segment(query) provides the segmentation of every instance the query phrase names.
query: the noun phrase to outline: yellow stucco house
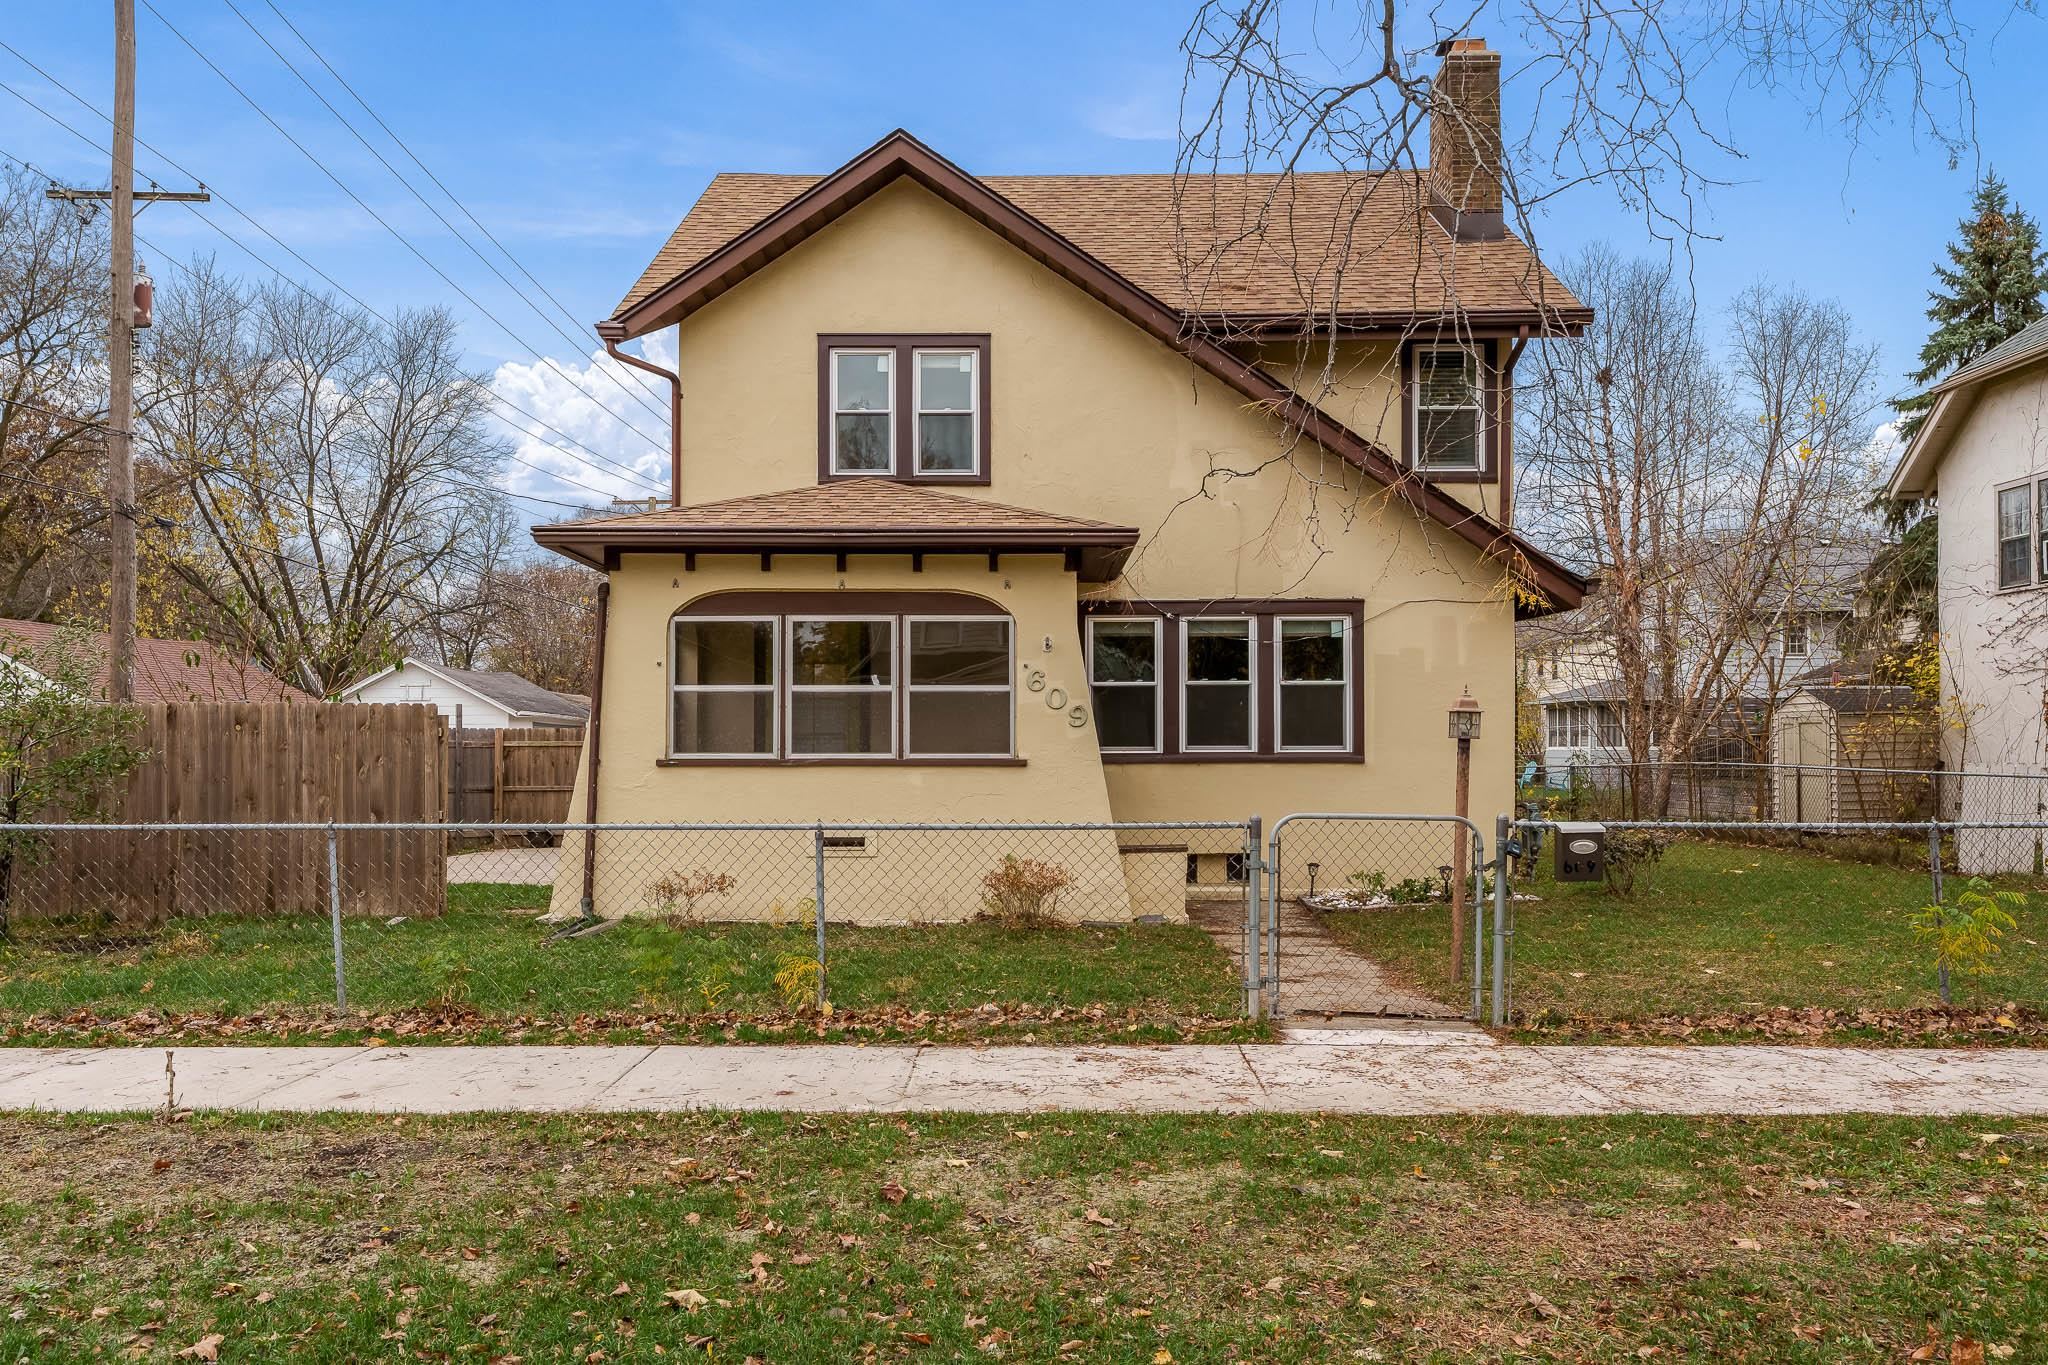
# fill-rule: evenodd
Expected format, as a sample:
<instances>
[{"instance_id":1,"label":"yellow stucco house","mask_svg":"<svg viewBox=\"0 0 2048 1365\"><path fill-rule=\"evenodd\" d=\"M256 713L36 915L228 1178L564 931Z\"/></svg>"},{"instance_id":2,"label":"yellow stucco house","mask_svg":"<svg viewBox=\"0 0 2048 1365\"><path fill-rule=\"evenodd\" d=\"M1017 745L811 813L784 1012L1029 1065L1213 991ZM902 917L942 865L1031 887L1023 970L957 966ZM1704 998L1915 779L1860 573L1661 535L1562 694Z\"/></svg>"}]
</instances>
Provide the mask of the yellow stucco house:
<instances>
[{"instance_id":1,"label":"yellow stucco house","mask_svg":"<svg viewBox=\"0 0 2048 1365\"><path fill-rule=\"evenodd\" d=\"M1529 340L1577 334L1591 315L1501 223L1497 55L1469 41L1447 54L1444 76L1477 113L1426 173L1177 179L1169 175L975 176L898 131L826 176L719 174L600 331L609 344L676 327L674 504L656 511L537 527L538 543L605 573L600 671L574 818L610 822L1239 820L1303 810L1447 812L1453 797L1445 708L1466 689L1492 718L1474 752L1473 812L1486 820L1511 804L1515 618L1577 605L1585 583L1514 533L1509 375ZM809 843L762 834L754 872L723 912L751 916L805 894ZM645 859L601 836L585 884L599 914L644 902ZM974 877L891 886L900 917L939 919L973 912ZM1109 835L1095 867L1076 867L1076 903L1122 896L1118 843ZM556 908L575 908L581 841L571 839Z\"/></svg>"}]
</instances>

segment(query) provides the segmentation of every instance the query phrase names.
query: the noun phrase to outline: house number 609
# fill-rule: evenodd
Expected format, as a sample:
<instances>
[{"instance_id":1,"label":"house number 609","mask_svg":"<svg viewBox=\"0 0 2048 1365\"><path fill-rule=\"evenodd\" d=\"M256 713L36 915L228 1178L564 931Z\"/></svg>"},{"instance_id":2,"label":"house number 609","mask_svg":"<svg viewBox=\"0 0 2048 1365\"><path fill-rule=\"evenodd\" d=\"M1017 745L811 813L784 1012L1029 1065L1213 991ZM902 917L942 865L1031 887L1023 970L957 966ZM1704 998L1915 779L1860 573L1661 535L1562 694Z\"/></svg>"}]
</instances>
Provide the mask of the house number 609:
<instances>
[{"instance_id":1,"label":"house number 609","mask_svg":"<svg viewBox=\"0 0 2048 1365\"><path fill-rule=\"evenodd\" d=\"M1087 724L1088 714L1086 707L1080 704L1069 705L1069 696L1063 688L1056 686L1049 687L1046 672L1028 665L1022 665L1025 675L1025 687L1032 692L1044 692L1048 709L1065 712L1068 723L1072 728L1081 728Z\"/></svg>"}]
</instances>

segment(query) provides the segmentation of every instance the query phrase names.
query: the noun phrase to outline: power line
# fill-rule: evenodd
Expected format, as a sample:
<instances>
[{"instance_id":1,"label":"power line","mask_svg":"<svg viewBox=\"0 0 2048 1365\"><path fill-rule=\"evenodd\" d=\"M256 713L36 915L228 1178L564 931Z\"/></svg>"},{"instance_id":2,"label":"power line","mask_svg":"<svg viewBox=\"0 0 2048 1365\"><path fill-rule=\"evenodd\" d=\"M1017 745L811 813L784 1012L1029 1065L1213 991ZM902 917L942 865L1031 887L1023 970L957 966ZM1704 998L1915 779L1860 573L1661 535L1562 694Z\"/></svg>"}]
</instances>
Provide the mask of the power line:
<instances>
[{"instance_id":1,"label":"power line","mask_svg":"<svg viewBox=\"0 0 2048 1365\"><path fill-rule=\"evenodd\" d=\"M588 454L588 459L563 449L561 453L603 476L607 472L598 466L607 466L659 495L663 490L652 479L594 450L591 446L492 390L486 389L494 403L514 412ZM298 251L217 188L210 187L215 198L344 297L389 328L397 325ZM185 205L195 217L280 278L320 302L326 303L193 205ZM106 148L8 83L0 80L0 88L95 150L104 154ZM107 115L1 38L0 46L102 121L111 122ZM138 136L137 143L180 174L196 181L200 179L166 153ZM0 152L54 185L58 181L21 158ZM551 475L578 486L589 487L562 475ZM169 254L146 242L166 260ZM529 431L520 433L536 440Z\"/></svg>"},{"instance_id":2,"label":"power line","mask_svg":"<svg viewBox=\"0 0 2048 1365\"><path fill-rule=\"evenodd\" d=\"M454 192L414 153L410 147L363 98L277 5L274 0L265 0L266 5L340 85L444 195L573 326L582 326L580 319L558 298L477 218ZM647 382L637 371L629 375L645 395Z\"/></svg>"},{"instance_id":3,"label":"power line","mask_svg":"<svg viewBox=\"0 0 2048 1365\"><path fill-rule=\"evenodd\" d=\"M195 45L148 0L140 0L144 7L262 118L338 187L343 193L448 286L453 289L510 338L573 385L575 381L551 357L525 339L437 265L408 238L389 223L329 167L294 136L208 56ZM638 435L656 445L662 444L621 414L579 387L593 403Z\"/></svg>"},{"instance_id":4,"label":"power line","mask_svg":"<svg viewBox=\"0 0 2048 1365\"><path fill-rule=\"evenodd\" d=\"M572 346L587 346L587 339L570 334L531 297L512 281L375 148L363 135L271 41L232 0L222 0L230 10L371 155L467 249L550 328ZM314 57L413 161L499 250L518 267L517 261L424 165L298 29L268 0L267 4ZM603 366L596 370L629 397L640 403L657 420L666 421L669 416L650 401L646 389L637 382L629 387L614 370ZM532 274L519 267L532 280Z\"/></svg>"}]
</instances>

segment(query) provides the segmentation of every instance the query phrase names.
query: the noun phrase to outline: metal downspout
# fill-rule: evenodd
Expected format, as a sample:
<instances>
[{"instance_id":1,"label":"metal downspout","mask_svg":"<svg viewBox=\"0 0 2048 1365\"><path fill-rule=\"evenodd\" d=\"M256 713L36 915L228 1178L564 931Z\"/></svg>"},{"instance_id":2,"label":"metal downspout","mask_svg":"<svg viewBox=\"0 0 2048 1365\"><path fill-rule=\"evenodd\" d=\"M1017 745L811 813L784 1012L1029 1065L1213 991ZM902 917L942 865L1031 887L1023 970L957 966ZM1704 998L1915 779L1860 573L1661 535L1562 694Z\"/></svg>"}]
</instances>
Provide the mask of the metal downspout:
<instances>
[{"instance_id":1,"label":"metal downspout","mask_svg":"<svg viewBox=\"0 0 2048 1365\"><path fill-rule=\"evenodd\" d=\"M608 576L597 586L594 655L591 685L591 704L586 736L588 755L584 824L594 826L598 823L599 807L598 796L601 754L601 718L604 694L604 674L610 585ZM594 860L597 829L591 828L584 832L580 910L583 919L594 919Z\"/></svg>"},{"instance_id":2,"label":"metal downspout","mask_svg":"<svg viewBox=\"0 0 2048 1365\"><path fill-rule=\"evenodd\" d=\"M672 506L680 506L682 387L677 373L621 351L617 344L626 339L624 325L609 320L596 324L596 333L603 342L607 354L614 359L667 381L671 391L670 417L671 429L670 452L671 473L670 502Z\"/></svg>"}]
</instances>

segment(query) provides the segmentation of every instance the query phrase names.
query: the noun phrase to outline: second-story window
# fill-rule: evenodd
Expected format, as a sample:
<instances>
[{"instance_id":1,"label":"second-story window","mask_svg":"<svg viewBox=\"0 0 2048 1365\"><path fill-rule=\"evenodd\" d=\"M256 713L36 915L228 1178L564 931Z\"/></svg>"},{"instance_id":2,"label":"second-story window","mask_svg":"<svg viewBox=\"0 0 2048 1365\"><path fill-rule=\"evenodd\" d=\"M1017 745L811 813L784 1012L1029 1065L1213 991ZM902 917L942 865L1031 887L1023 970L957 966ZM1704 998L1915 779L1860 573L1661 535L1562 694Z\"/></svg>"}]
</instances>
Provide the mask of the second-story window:
<instances>
[{"instance_id":1,"label":"second-story window","mask_svg":"<svg viewBox=\"0 0 2048 1365\"><path fill-rule=\"evenodd\" d=\"M2034 488L2030 483L1999 490L1997 494L1998 584L2001 589L2026 586L2033 581L2035 528L2033 520ZM2048 483L2044 483L2043 506L2048 508ZM2043 560L2048 563L2048 552L2043 552Z\"/></svg>"},{"instance_id":2,"label":"second-story window","mask_svg":"<svg viewBox=\"0 0 2048 1365\"><path fill-rule=\"evenodd\" d=\"M1425 471L1478 471L1483 463L1482 367L1478 353L1462 347L1427 347L1414 351L1414 403L1415 465Z\"/></svg>"},{"instance_id":3,"label":"second-story window","mask_svg":"<svg viewBox=\"0 0 2048 1365\"><path fill-rule=\"evenodd\" d=\"M862 335L820 336L820 478L881 477L899 480L985 484L989 482L989 338L982 335Z\"/></svg>"}]
</instances>

